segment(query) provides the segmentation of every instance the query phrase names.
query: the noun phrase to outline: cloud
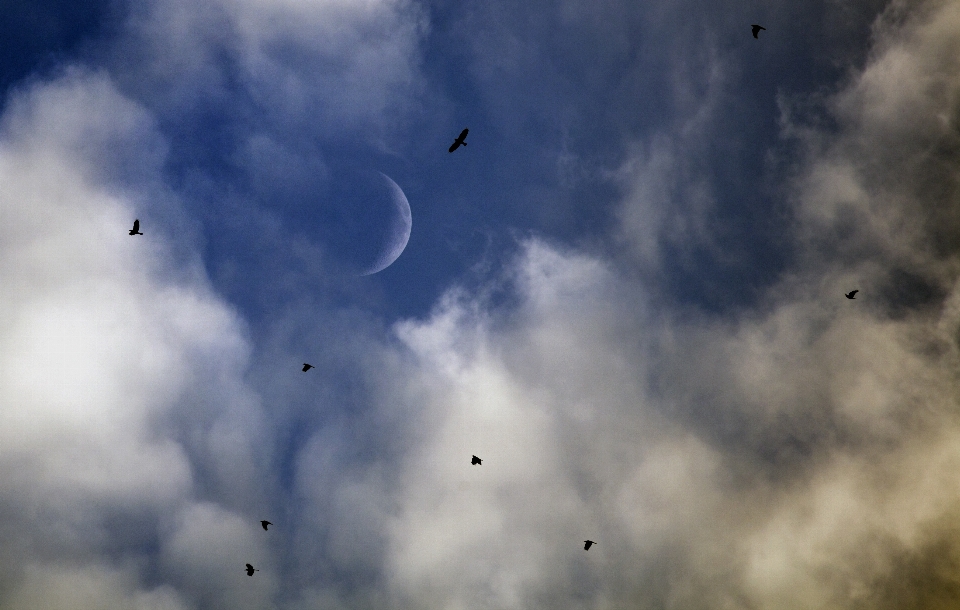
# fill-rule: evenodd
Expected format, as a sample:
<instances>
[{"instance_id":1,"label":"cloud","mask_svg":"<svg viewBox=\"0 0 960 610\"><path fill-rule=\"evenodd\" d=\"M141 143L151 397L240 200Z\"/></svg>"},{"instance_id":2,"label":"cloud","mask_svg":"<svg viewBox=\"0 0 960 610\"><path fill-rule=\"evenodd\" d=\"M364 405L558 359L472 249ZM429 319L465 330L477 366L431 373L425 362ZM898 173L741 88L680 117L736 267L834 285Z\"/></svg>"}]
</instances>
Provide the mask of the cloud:
<instances>
[{"instance_id":1,"label":"cloud","mask_svg":"<svg viewBox=\"0 0 960 610\"><path fill-rule=\"evenodd\" d=\"M958 361L955 175L955 46L960 39L957 7L944 3L927 5L890 26L891 12L878 23L876 49L861 74L828 100L839 128L805 134L790 193L796 261L753 307L711 315L670 309L613 263L530 239L505 279L513 301L497 307L486 297L453 291L427 319L396 327L409 353L402 384L423 393L415 449L406 454L399 513L390 534L389 575L403 603L440 607L616 606L706 608L884 608L913 603L929 608L955 599L958 430L955 373ZM857 303L842 299L844 288L861 287ZM600 543L587 554L579 546L585 537ZM483 456L483 467L469 467L470 454ZM635 172L640 184L658 172ZM660 199L649 206L659 212L668 204ZM785 133L803 133L790 123Z\"/></svg>"},{"instance_id":2,"label":"cloud","mask_svg":"<svg viewBox=\"0 0 960 610\"><path fill-rule=\"evenodd\" d=\"M187 548L205 542L197 537L180 539L176 522L192 518L205 498L216 497L222 521L242 521L252 507L262 503L262 489L251 475L263 453L254 449L259 404L241 377L249 348L236 314L213 293L197 263L184 264L165 219L176 215L162 210L174 197L152 189L148 162L138 168L139 193L115 174L124 163L109 164L119 150L131 151L148 160L158 139L148 113L120 94L105 75L72 69L62 79L22 90L3 117L0 156L2 227L2 368L2 507L5 536L4 607L87 607L188 608L192 585L158 562L153 548ZM241 577L243 561L210 545L203 561L218 565L233 563ZM139 215L146 236L131 239L125 231ZM237 544L235 531L215 531L208 535ZM258 597L248 595L236 605L251 608ZM258 542L247 542L248 557L254 555ZM76 591L76 601L65 602L66 590Z\"/></svg>"},{"instance_id":3,"label":"cloud","mask_svg":"<svg viewBox=\"0 0 960 610\"><path fill-rule=\"evenodd\" d=\"M185 3L178 0L158 0L133 7L122 36L114 44L117 55L111 68L129 90L166 119L182 124L189 115L204 116L209 109L218 108L218 121L229 123L231 135L245 139L264 131L283 141L303 132L328 140L347 134L374 142L389 132L391 124L408 112L419 88L418 45L427 24L415 5L402 1L387 0L371 2L252 0Z\"/></svg>"},{"instance_id":4,"label":"cloud","mask_svg":"<svg viewBox=\"0 0 960 610\"><path fill-rule=\"evenodd\" d=\"M191 214L165 172L170 146L164 109L138 102L129 78L78 69L19 91L4 116L0 138L0 311L0 525L4 607L238 608L401 607L875 608L947 605L956 595L959 428L956 415L960 293L957 289L955 182L957 8L935 2L903 16L891 11L877 26L875 50L864 68L827 102L838 129L811 128L786 113L782 127L802 151L786 185L794 263L753 304L716 313L676 307L626 262L539 238L523 238L516 259L477 291L453 286L428 316L387 326L359 308L333 307L320 296L303 296L249 336L243 320L211 288L197 253L200 239L178 230ZM398 5L325 3L306 13L302 4L206 4L196 10L165 1L138 15L152 74L143 91L187 74L166 100L188 105L223 82L215 49L232 52L253 95L270 100L272 84L287 85L277 114L298 120L320 78L291 57L312 50L358 74L391 54L404 55L386 73L408 74L415 21L397 25ZM679 248L716 239L709 181L686 186L704 160L691 134L671 139L666 130L637 144L617 174L626 186L617 234L646 266L661 268L664 244ZM325 116L378 123L402 76L369 89L344 81L349 109L318 101ZM711 101L687 114L693 135L726 107ZM313 39L333 24L348 31L342 40ZM273 157L273 131L252 148ZM135 216L144 222L143 238L124 233ZM267 536L256 524L265 515L277 524ZM318 375L298 372L306 352ZM252 579L241 572L248 560L262 570ZM862 290L855 303L841 298L853 286ZM191 88L211 75L212 89Z\"/></svg>"}]
</instances>

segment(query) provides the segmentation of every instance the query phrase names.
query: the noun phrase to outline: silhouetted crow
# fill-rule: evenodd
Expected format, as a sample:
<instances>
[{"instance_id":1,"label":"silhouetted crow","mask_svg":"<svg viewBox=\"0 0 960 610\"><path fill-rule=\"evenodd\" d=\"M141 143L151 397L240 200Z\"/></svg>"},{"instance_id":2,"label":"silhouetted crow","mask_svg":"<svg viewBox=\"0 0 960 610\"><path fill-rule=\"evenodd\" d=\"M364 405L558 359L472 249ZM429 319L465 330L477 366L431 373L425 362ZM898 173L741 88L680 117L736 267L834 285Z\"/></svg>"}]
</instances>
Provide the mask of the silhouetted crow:
<instances>
[{"instance_id":1,"label":"silhouetted crow","mask_svg":"<svg viewBox=\"0 0 960 610\"><path fill-rule=\"evenodd\" d=\"M246 572L248 576L252 576L253 575L255 571L260 571L258 570L253 568L252 564L247 563L246 566Z\"/></svg>"},{"instance_id":2,"label":"silhouetted crow","mask_svg":"<svg viewBox=\"0 0 960 610\"><path fill-rule=\"evenodd\" d=\"M592 545L596 544L595 542L590 540L586 540L584 546L584 550L589 550L589 549Z\"/></svg>"},{"instance_id":3,"label":"silhouetted crow","mask_svg":"<svg viewBox=\"0 0 960 610\"><path fill-rule=\"evenodd\" d=\"M314 366L307 363L304 363L303 366L302 371L305 372L312 368L316 368Z\"/></svg>"},{"instance_id":4,"label":"silhouetted crow","mask_svg":"<svg viewBox=\"0 0 960 610\"><path fill-rule=\"evenodd\" d=\"M764 27L757 24L752 24L752 33L754 38L758 39L759 32L762 30L767 30Z\"/></svg>"},{"instance_id":5,"label":"silhouetted crow","mask_svg":"<svg viewBox=\"0 0 960 610\"><path fill-rule=\"evenodd\" d=\"M846 298L853 300L854 299L856 294L860 290L854 290L850 292L845 294Z\"/></svg>"},{"instance_id":6,"label":"silhouetted crow","mask_svg":"<svg viewBox=\"0 0 960 610\"><path fill-rule=\"evenodd\" d=\"M136 219L133 225L133 228L128 232L130 236L135 235L143 235L139 230L140 226L140 222L139 219Z\"/></svg>"},{"instance_id":7,"label":"silhouetted crow","mask_svg":"<svg viewBox=\"0 0 960 610\"><path fill-rule=\"evenodd\" d=\"M473 454L471 464L474 465L482 465L482 461L478 456L474 455Z\"/></svg>"},{"instance_id":8,"label":"silhouetted crow","mask_svg":"<svg viewBox=\"0 0 960 610\"><path fill-rule=\"evenodd\" d=\"M466 144L465 139L468 133L469 129L465 128L460 134L450 147L448 152L452 153L453 152L462 145L464 146L468 145Z\"/></svg>"},{"instance_id":9,"label":"silhouetted crow","mask_svg":"<svg viewBox=\"0 0 960 610\"><path fill-rule=\"evenodd\" d=\"M269 525L273 525L272 523L266 520L261 520L261 524L264 530L268 532L268 527Z\"/></svg>"}]
</instances>

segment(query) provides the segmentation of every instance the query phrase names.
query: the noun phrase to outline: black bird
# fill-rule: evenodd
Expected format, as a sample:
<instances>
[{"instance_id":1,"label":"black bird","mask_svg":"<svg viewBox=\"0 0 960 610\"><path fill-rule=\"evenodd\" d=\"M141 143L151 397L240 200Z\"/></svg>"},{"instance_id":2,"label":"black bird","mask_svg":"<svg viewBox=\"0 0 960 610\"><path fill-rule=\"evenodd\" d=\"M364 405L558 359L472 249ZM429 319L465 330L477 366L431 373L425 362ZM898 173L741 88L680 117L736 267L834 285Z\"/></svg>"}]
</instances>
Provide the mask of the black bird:
<instances>
[{"instance_id":1,"label":"black bird","mask_svg":"<svg viewBox=\"0 0 960 610\"><path fill-rule=\"evenodd\" d=\"M460 134L450 147L449 150L450 153L454 152L458 148L462 145L464 146L468 145L466 144L465 139L468 133L469 129L465 128Z\"/></svg>"},{"instance_id":2,"label":"black bird","mask_svg":"<svg viewBox=\"0 0 960 610\"><path fill-rule=\"evenodd\" d=\"M757 24L752 24L752 32L754 39L758 39L759 32L762 30L766 30L767 29L762 26Z\"/></svg>"},{"instance_id":3,"label":"black bird","mask_svg":"<svg viewBox=\"0 0 960 610\"><path fill-rule=\"evenodd\" d=\"M595 542L590 540L586 540L584 546L584 550L589 550L589 549L592 545L596 544Z\"/></svg>"},{"instance_id":4,"label":"black bird","mask_svg":"<svg viewBox=\"0 0 960 610\"><path fill-rule=\"evenodd\" d=\"M309 369L314 368L314 366L304 362L302 370L303 372L307 372Z\"/></svg>"},{"instance_id":5,"label":"black bird","mask_svg":"<svg viewBox=\"0 0 960 610\"><path fill-rule=\"evenodd\" d=\"M268 527L269 525L273 525L272 523L266 520L261 520L260 522L262 526L262 528L266 531L268 531Z\"/></svg>"},{"instance_id":6,"label":"black bird","mask_svg":"<svg viewBox=\"0 0 960 610\"><path fill-rule=\"evenodd\" d=\"M859 290L854 290L850 292L845 294L846 298L851 300L855 299L855 296L858 291L859 293Z\"/></svg>"},{"instance_id":7,"label":"black bird","mask_svg":"<svg viewBox=\"0 0 960 610\"><path fill-rule=\"evenodd\" d=\"M140 222L139 219L136 219L133 225L133 228L128 232L130 236L135 235L143 235L139 230L140 226Z\"/></svg>"},{"instance_id":8,"label":"black bird","mask_svg":"<svg viewBox=\"0 0 960 610\"><path fill-rule=\"evenodd\" d=\"M253 576L254 572L259 570L253 568L252 564L247 563L246 566L246 572L248 576Z\"/></svg>"},{"instance_id":9,"label":"black bird","mask_svg":"<svg viewBox=\"0 0 960 610\"><path fill-rule=\"evenodd\" d=\"M473 454L471 464L474 465L482 465L482 461L478 456L474 455Z\"/></svg>"}]
</instances>

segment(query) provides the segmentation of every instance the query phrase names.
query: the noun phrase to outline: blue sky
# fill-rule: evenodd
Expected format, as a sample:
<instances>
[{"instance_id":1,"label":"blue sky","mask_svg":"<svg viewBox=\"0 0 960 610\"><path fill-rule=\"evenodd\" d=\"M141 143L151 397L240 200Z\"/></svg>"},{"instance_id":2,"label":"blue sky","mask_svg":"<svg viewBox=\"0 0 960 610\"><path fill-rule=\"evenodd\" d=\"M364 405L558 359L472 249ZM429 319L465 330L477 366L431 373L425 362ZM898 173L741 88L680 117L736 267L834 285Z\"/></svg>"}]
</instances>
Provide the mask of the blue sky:
<instances>
[{"instance_id":1,"label":"blue sky","mask_svg":"<svg viewBox=\"0 0 960 610\"><path fill-rule=\"evenodd\" d=\"M958 144L960 10L951 2L729 2L301 0L154 0L76 3L45 1L11 4L0 27L0 436L0 608L168 610L232 608L763 609L949 607L957 598L960 425L956 380L960 358ZM371 255L371 239L343 240L335 218L379 210L343 183L379 171L393 178L409 200L414 225L406 250L390 267L367 277L342 272L342 261ZM469 145L451 154L446 149L464 126ZM145 235L126 235L136 217Z\"/></svg>"}]
</instances>

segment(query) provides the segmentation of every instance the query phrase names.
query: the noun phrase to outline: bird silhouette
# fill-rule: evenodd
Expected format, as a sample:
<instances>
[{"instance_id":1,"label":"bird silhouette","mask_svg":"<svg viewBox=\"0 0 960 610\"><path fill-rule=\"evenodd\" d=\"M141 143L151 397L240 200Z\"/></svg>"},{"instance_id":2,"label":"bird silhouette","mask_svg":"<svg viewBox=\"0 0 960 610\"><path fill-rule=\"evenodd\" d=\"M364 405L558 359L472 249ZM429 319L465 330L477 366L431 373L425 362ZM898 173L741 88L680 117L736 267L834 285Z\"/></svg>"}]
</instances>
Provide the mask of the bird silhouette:
<instances>
[{"instance_id":1,"label":"bird silhouette","mask_svg":"<svg viewBox=\"0 0 960 610\"><path fill-rule=\"evenodd\" d=\"M468 133L469 129L465 128L460 134L449 148L449 152L452 153L453 152L462 145L464 146L468 145L466 144L465 139Z\"/></svg>"},{"instance_id":2,"label":"bird silhouette","mask_svg":"<svg viewBox=\"0 0 960 610\"><path fill-rule=\"evenodd\" d=\"M316 368L314 366L307 363L304 363L303 366L302 371L305 372L312 368Z\"/></svg>"},{"instance_id":3,"label":"bird silhouette","mask_svg":"<svg viewBox=\"0 0 960 610\"><path fill-rule=\"evenodd\" d=\"M254 568L251 564L247 563L246 565L245 563L246 568L246 572L248 576L253 576L254 572L259 570Z\"/></svg>"},{"instance_id":4,"label":"bird silhouette","mask_svg":"<svg viewBox=\"0 0 960 610\"><path fill-rule=\"evenodd\" d=\"M130 236L135 235L142 235L144 234L139 231L140 226L140 222L139 219L136 219L133 225L133 228L128 232Z\"/></svg>"},{"instance_id":5,"label":"bird silhouette","mask_svg":"<svg viewBox=\"0 0 960 610\"><path fill-rule=\"evenodd\" d=\"M585 542L584 540L584 550L589 550L589 549L592 545L596 544L595 542L590 540L586 540Z\"/></svg>"},{"instance_id":6,"label":"bird silhouette","mask_svg":"<svg viewBox=\"0 0 960 610\"><path fill-rule=\"evenodd\" d=\"M852 300L856 298L855 296L858 291L859 293L859 290L854 290L850 292L845 294L846 298Z\"/></svg>"},{"instance_id":7,"label":"bird silhouette","mask_svg":"<svg viewBox=\"0 0 960 610\"><path fill-rule=\"evenodd\" d=\"M474 455L473 454L471 464L474 465L482 465L482 461L478 456Z\"/></svg>"},{"instance_id":8,"label":"bird silhouette","mask_svg":"<svg viewBox=\"0 0 960 610\"><path fill-rule=\"evenodd\" d=\"M262 528L266 531L268 531L268 527L269 525L273 525L272 523L266 520L261 520L260 522L262 526Z\"/></svg>"},{"instance_id":9,"label":"bird silhouette","mask_svg":"<svg viewBox=\"0 0 960 610\"><path fill-rule=\"evenodd\" d=\"M765 30L767 29L762 26L757 24L752 24L752 33L754 38L758 40L759 34L760 30Z\"/></svg>"}]
</instances>

